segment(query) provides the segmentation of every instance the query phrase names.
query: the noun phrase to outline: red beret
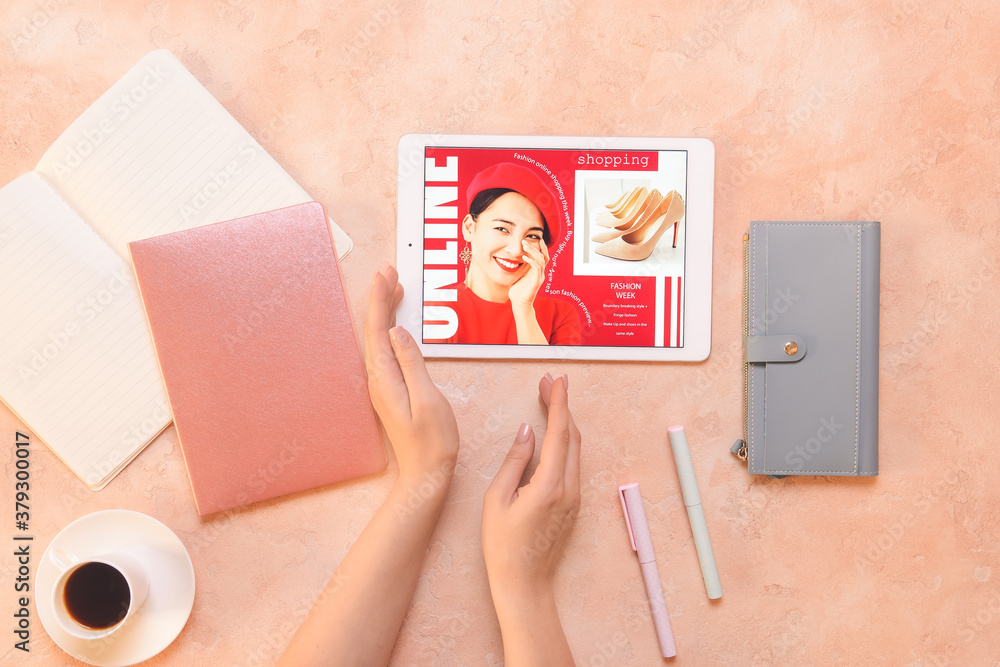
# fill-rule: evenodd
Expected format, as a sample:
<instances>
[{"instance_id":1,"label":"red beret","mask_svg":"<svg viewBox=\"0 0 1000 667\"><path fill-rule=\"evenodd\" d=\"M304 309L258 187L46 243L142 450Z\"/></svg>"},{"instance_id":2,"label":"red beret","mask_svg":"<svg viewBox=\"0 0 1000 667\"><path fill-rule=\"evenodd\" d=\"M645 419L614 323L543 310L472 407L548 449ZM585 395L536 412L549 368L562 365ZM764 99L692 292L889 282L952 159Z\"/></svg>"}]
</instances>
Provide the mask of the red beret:
<instances>
[{"instance_id":1,"label":"red beret","mask_svg":"<svg viewBox=\"0 0 1000 667\"><path fill-rule=\"evenodd\" d=\"M480 172L474 177L467 190L467 205L471 206L472 201L476 195L485 190L495 188L505 188L515 191L529 199L539 210L544 218L549 232L550 246L556 241L560 232L558 199L550 184L545 179L552 181L547 176L543 178L527 167L512 163L504 162L492 166Z\"/></svg>"}]
</instances>

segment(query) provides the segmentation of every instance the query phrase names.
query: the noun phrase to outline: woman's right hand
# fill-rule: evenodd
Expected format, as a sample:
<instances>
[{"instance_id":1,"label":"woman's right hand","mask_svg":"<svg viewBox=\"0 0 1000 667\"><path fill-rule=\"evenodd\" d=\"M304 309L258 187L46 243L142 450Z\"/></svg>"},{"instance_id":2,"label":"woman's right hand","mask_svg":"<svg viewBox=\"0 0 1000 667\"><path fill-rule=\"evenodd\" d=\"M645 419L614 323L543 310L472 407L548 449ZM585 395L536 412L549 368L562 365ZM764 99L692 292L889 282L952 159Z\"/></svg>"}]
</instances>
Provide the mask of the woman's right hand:
<instances>
[{"instance_id":1,"label":"woman's right hand","mask_svg":"<svg viewBox=\"0 0 1000 667\"><path fill-rule=\"evenodd\" d=\"M545 268L549 260L549 255L544 240L539 239L537 245L524 238L522 242L523 259L528 266L527 272L522 276L509 288L508 297L516 314L519 309L532 308L538 292L545 280Z\"/></svg>"},{"instance_id":2,"label":"woman's right hand","mask_svg":"<svg viewBox=\"0 0 1000 667\"><path fill-rule=\"evenodd\" d=\"M500 624L507 664L573 664L555 604L553 580L580 506L580 460L581 436L568 409L567 376L554 380L547 374L539 383L539 400L547 410L548 420L538 467L527 484L518 488L525 470L533 455L535 442L534 434L528 424L522 425L507 456L485 494L482 521L483 552L492 595Z\"/></svg>"}]
</instances>

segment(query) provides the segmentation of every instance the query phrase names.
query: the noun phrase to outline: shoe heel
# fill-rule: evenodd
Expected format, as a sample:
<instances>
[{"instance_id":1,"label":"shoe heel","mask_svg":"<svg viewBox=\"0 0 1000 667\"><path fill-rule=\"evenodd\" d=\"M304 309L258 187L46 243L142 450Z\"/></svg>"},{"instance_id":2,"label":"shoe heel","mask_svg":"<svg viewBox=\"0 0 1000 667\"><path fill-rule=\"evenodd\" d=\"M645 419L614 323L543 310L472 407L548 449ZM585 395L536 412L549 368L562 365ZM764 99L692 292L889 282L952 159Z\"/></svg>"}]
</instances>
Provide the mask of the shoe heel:
<instances>
[{"instance_id":1,"label":"shoe heel","mask_svg":"<svg viewBox=\"0 0 1000 667\"><path fill-rule=\"evenodd\" d=\"M671 191L662 201L656 210L655 214L647 218L637 229L628 232L597 247L595 253L617 259L632 261L640 261L648 258L665 232L672 227L674 228L673 247L676 247L679 224L684 215L685 209L682 197L677 191Z\"/></svg>"},{"instance_id":2,"label":"shoe heel","mask_svg":"<svg viewBox=\"0 0 1000 667\"><path fill-rule=\"evenodd\" d=\"M652 189L640 207L631 214L629 218L611 227L606 231L597 233L592 236L591 240L598 243L603 243L627 233L642 226L650 215L654 215L656 209L662 201L662 196L657 189Z\"/></svg>"},{"instance_id":3,"label":"shoe heel","mask_svg":"<svg viewBox=\"0 0 1000 667\"><path fill-rule=\"evenodd\" d=\"M626 201L617 211L613 210L596 217L594 222L597 226L606 227L618 227L622 225L624 220L628 220L632 218L635 213L642 208L643 203L648 199L650 192L644 187L634 189Z\"/></svg>"}]
</instances>

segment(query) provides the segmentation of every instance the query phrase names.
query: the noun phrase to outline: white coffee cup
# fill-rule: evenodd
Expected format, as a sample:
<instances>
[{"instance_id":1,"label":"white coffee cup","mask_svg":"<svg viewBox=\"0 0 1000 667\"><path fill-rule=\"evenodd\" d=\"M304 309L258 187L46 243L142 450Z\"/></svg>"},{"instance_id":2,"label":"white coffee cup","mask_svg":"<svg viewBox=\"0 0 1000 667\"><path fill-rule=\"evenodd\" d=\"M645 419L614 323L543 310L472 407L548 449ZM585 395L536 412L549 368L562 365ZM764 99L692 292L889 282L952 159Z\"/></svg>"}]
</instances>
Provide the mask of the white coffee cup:
<instances>
[{"instance_id":1,"label":"white coffee cup","mask_svg":"<svg viewBox=\"0 0 1000 667\"><path fill-rule=\"evenodd\" d=\"M51 549L50 560L61 570L52 593L52 606L56 620L65 632L81 639L100 639L114 634L132 618L141 606L148 593L148 579L146 571L141 562L128 552L108 553L84 559L62 549ZM97 619L97 627L87 624ZM99 594L93 594L94 587L99 587ZM127 601L123 586L127 584Z\"/></svg>"}]
</instances>

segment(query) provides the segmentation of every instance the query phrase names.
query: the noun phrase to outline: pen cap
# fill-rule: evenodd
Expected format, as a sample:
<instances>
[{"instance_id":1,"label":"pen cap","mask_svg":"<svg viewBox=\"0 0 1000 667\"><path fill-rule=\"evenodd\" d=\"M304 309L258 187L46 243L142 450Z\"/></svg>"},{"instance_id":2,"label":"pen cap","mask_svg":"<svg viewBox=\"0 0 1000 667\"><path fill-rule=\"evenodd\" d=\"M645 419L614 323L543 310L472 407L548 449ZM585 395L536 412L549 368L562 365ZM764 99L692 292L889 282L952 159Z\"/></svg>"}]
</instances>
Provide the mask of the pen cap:
<instances>
[{"instance_id":1,"label":"pen cap","mask_svg":"<svg viewBox=\"0 0 1000 667\"><path fill-rule=\"evenodd\" d=\"M673 426L668 429L669 438L685 505L690 506L702 504L696 481L691 457L685 432L683 426Z\"/></svg>"},{"instance_id":2,"label":"pen cap","mask_svg":"<svg viewBox=\"0 0 1000 667\"><path fill-rule=\"evenodd\" d=\"M627 526L633 546L638 555L639 562L644 563L656 561L647 519L644 510L642 498L637 483L619 486L619 492Z\"/></svg>"}]
</instances>

